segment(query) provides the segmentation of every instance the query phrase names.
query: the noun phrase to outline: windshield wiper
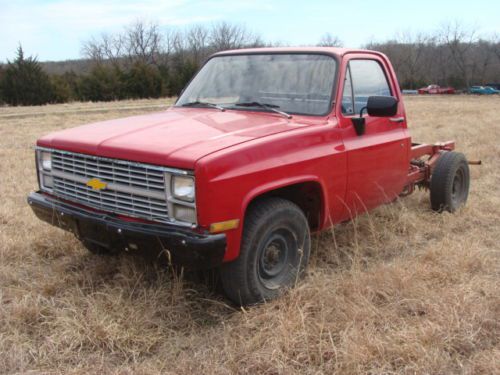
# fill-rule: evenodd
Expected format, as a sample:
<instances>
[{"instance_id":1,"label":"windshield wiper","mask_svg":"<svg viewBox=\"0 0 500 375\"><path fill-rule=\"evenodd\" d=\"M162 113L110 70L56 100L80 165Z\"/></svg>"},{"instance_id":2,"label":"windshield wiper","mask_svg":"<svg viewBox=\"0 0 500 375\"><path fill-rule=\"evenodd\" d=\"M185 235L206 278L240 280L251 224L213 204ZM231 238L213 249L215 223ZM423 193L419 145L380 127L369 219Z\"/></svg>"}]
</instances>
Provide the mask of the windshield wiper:
<instances>
[{"instance_id":1,"label":"windshield wiper","mask_svg":"<svg viewBox=\"0 0 500 375\"><path fill-rule=\"evenodd\" d=\"M183 107L198 106L202 106L211 108L215 108L221 110L223 113L225 110L225 108L219 105L213 103L198 101L191 101L193 102L188 102L181 105Z\"/></svg>"},{"instance_id":2,"label":"windshield wiper","mask_svg":"<svg viewBox=\"0 0 500 375\"><path fill-rule=\"evenodd\" d=\"M292 117L293 116L283 111L278 110L277 108L281 108L277 105L267 103L263 103L255 101L251 101L253 102L244 102L236 103L232 104L235 106L246 107L259 107L280 114L285 117L289 119L291 119Z\"/></svg>"}]
</instances>

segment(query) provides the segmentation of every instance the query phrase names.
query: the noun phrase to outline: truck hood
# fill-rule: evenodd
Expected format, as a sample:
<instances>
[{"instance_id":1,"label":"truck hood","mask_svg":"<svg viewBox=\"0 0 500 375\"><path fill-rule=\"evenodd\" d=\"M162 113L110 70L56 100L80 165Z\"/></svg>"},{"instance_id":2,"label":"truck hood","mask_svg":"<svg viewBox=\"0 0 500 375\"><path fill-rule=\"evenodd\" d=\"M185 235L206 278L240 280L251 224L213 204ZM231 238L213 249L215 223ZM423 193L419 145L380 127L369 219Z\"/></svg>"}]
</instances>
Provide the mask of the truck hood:
<instances>
[{"instance_id":1,"label":"truck hood","mask_svg":"<svg viewBox=\"0 0 500 375\"><path fill-rule=\"evenodd\" d=\"M95 123L52 133L38 140L38 146L100 156L189 169L193 169L197 160L204 156L219 150L258 138L302 127L307 124L286 119L277 114L264 112L236 111L230 110L223 112L214 109L194 108L173 108L163 112Z\"/></svg>"}]
</instances>

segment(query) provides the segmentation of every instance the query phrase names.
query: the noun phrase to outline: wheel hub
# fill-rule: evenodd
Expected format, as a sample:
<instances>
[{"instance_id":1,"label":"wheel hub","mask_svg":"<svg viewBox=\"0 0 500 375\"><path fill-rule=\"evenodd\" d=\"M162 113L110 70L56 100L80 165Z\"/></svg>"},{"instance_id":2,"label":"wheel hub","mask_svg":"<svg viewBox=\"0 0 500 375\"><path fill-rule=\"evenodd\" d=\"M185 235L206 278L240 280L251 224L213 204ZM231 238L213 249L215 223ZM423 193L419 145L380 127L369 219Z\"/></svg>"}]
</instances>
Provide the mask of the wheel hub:
<instances>
[{"instance_id":1,"label":"wheel hub","mask_svg":"<svg viewBox=\"0 0 500 375\"><path fill-rule=\"evenodd\" d=\"M260 272L261 277L268 279L272 278L280 274L285 267L288 256L289 247L286 238L280 234L274 234L267 242L261 254L260 261Z\"/></svg>"}]
</instances>

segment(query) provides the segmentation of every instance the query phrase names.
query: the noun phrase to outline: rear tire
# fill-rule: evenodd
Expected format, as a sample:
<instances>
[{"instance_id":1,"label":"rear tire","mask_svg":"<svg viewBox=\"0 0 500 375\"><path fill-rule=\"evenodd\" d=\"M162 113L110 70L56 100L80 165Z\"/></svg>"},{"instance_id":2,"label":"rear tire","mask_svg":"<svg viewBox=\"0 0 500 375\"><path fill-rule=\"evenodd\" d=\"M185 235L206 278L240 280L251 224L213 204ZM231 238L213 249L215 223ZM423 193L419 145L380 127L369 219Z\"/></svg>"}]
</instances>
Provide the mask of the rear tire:
<instances>
[{"instance_id":1,"label":"rear tire","mask_svg":"<svg viewBox=\"0 0 500 375\"><path fill-rule=\"evenodd\" d=\"M432 209L439 212L445 211L453 212L466 203L468 196L470 181L470 174L467 160L462 153L454 152L444 152L438 159L431 177L430 186L430 196Z\"/></svg>"},{"instance_id":2,"label":"rear tire","mask_svg":"<svg viewBox=\"0 0 500 375\"><path fill-rule=\"evenodd\" d=\"M303 274L308 262L310 253L310 234L308 222L301 209L293 203L287 200L279 198L270 198L256 202L250 206L246 216L240 253L238 258L234 261L222 265L221 272L222 285L227 296L235 303L239 305L249 305L273 299L277 297L288 289L294 286L299 277Z\"/></svg>"}]
</instances>

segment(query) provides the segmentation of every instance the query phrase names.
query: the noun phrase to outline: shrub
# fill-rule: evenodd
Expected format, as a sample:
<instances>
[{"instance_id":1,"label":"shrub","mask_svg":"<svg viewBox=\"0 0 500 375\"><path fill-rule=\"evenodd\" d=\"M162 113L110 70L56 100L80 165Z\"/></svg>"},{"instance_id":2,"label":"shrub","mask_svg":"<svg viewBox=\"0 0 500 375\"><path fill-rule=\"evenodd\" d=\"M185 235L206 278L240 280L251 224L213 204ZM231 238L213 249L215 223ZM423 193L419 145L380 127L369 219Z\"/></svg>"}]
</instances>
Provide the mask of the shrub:
<instances>
[{"instance_id":1,"label":"shrub","mask_svg":"<svg viewBox=\"0 0 500 375\"><path fill-rule=\"evenodd\" d=\"M39 105L48 103L53 100L53 92L51 83L49 77L42 69L35 57L25 57L22 47L20 45L17 50L17 56L13 62L8 61L8 63L0 83L3 100L7 103L14 106L21 105Z\"/></svg>"},{"instance_id":2,"label":"shrub","mask_svg":"<svg viewBox=\"0 0 500 375\"><path fill-rule=\"evenodd\" d=\"M99 63L98 65L94 66L89 74L81 77L79 84L79 99L83 100L98 101L108 101L117 100L125 98L123 91L122 77L123 73L119 67L115 66L107 66Z\"/></svg>"},{"instance_id":3,"label":"shrub","mask_svg":"<svg viewBox=\"0 0 500 375\"><path fill-rule=\"evenodd\" d=\"M50 77L53 91L53 101L57 103L63 103L78 100L78 88L79 79L76 73L72 72L67 72L61 75L53 75Z\"/></svg>"},{"instance_id":4,"label":"shrub","mask_svg":"<svg viewBox=\"0 0 500 375\"><path fill-rule=\"evenodd\" d=\"M124 74L124 93L127 98L157 98L161 96L162 92L162 78L158 70L151 66L141 62L136 62L128 72Z\"/></svg>"}]
</instances>

